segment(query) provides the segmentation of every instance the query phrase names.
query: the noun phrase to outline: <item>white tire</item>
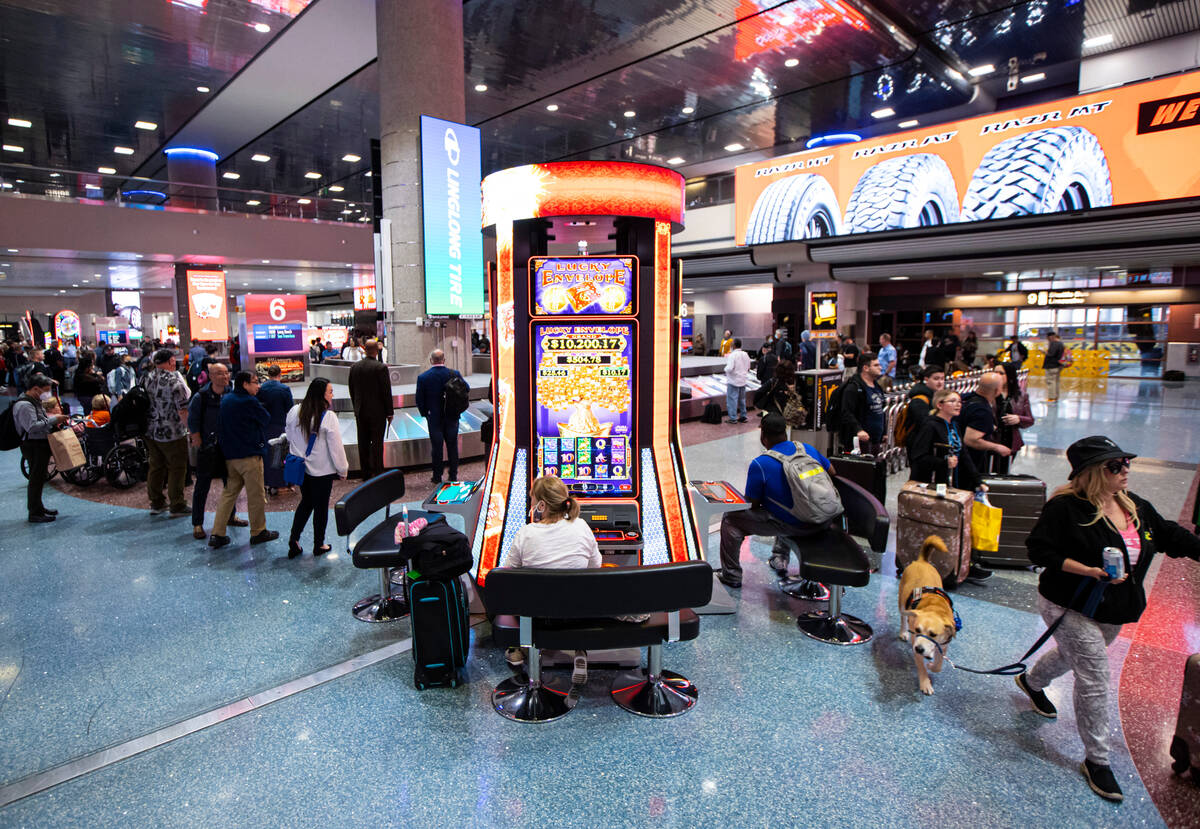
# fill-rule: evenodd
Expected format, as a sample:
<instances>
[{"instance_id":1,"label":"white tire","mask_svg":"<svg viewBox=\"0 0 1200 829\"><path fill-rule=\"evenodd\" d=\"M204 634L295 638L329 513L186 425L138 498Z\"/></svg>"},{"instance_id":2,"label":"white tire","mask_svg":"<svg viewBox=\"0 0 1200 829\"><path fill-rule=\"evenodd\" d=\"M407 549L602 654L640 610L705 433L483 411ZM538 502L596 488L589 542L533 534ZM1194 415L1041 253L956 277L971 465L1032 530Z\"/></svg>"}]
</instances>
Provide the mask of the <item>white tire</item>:
<instances>
[{"instance_id":1,"label":"white tire","mask_svg":"<svg viewBox=\"0 0 1200 829\"><path fill-rule=\"evenodd\" d=\"M957 190L953 176L945 160L927 152L887 159L872 166L862 174L849 199L844 224L850 234L947 224L959 221L959 207Z\"/></svg>"},{"instance_id":2,"label":"white tire","mask_svg":"<svg viewBox=\"0 0 1200 829\"><path fill-rule=\"evenodd\" d=\"M756 201L747 223L746 244L751 245L833 236L841 233L840 220L841 213L833 188L822 175L803 173L776 180L766 187Z\"/></svg>"},{"instance_id":3,"label":"white tire","mask_svg":"<svg viewBox=\"0 0 1200 829\"><path fill-rule=\"evenodd\" d=\"M963 204L964 220L968 221L1058 212L1112 205L1112 185L1106 156L1096 136L1082 127L1064 126L1038 130L1001 141L985 154L968 187Z\"/></svg>"}]
</instances>

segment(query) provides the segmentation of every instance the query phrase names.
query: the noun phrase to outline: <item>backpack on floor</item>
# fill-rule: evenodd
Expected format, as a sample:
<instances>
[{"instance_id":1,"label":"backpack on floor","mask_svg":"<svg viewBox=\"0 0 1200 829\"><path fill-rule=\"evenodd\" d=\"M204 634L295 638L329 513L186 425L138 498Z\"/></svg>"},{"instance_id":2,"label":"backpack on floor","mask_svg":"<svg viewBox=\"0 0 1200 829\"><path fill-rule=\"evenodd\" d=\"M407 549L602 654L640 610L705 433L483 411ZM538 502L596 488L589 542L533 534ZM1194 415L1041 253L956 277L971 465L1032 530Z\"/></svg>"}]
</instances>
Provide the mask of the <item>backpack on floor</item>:
<instances>
[{"instance_id":1,"label":"backpack on floor","mask_svg":"<svg viewBox=\"0 0 1200 829\"><path fill-rule=\"evenodd\" d=\"M786 510L799 521L810 524L824 524L841 515L844 511L840 497L831 477L817 460L808 455L801 443L795 443L795 453L787 455L768 449L764 454L780 462L792 497L792 504L789 508L778 502L771 502Z\"/></svg>"},{"instance_id":2,"label":"backpack on floor","mask_svg":"<svg viewBox=\"0 0 1200 829\"><path fill-rule=\"evenodd\" d=\"M704 423L720 423L722 418L722 413L720 405L716 403L709 403L705 405L700 421Z\"/></svg>"}]
</instances>

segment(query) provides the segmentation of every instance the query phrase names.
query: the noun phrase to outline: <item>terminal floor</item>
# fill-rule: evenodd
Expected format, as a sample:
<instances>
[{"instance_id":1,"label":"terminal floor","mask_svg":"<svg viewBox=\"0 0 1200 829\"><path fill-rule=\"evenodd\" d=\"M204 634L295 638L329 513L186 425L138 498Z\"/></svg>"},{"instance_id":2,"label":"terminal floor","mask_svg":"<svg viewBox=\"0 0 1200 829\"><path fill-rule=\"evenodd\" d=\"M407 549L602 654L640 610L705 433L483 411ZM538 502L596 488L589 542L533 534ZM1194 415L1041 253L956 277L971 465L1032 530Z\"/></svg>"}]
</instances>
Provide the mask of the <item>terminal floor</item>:
<instances>
[{"instance_id":1,"label":"terminal floor","mask_svg":"<svg viewBox=\"0 0 1200 829\"><path fill-rule=\"evenodd\" d=\"M848 591L845 609L870 621L878 635L866 646L842 649L808 640L795 629L794 616L806 606L778 594L763 563L769 548L757 540L743 548L747 577L734 615L704 617L700 640L667 647L666 664L700 685L699 707L683 718L656 722L626 714L606 699L610 672L595 670L583 701L568 717L543 727L511 724L489 710L489 690L508 672L483 623L476 625L466 687L417 693L411 686L411 659L404 651L0 808L0 826L137 825L341 825L369 820L389 825L723 825L732 822L847 826L934 825L964 821L988 825L1193 826L1200 822L1196 784L1169 776L1164 742L1174 725L1183 658L1197 643L1200 572L1191 561L1160 564L1148 616L1114 644L1114 767L1128 797L1118 806L1093 796L1076 770L1082 752L1073 724L1069 676L1049 689L1062 714L1057 722L1037 717L1009 679L944 672L931 699L919 695L911 662L896 639L896 582L889 552L868 587ZM350 617L350 605L378 587L375 575L354 569L344 554L288 561L280 543L248 548L244 536L215 554L188 537L186 523L51 492L47 501L64 515L54 525L28 526L19 510L24 492L14 452L0 456L0 485L12 507L0 520L5 576L0 614L0 794L5 784L264 691L356 656L404 646L409 624L365 625ZM1061 450L1078 435L1107 433L1150 459L1134 465L1133 487L1173 518L1181 511L1200 451L1197 389L1162 390L1158 382L1110 381L1105 390L1069 392L1050 416L1035 386L1034 450L1017 466L1055 483L1066 477ZM1032 608L1035 577L1026 571L1001 571L986 587L964 587L955 602L966 623L950 657L972 667L1002 664L1016 657L1043 627ZM737 478L757 447L752 424L683 428L690 476ZM268 525L286 531L288 513L273 512ZM1145 433L1171 428L1170 439Z\"/></svg>"}]
</instances>

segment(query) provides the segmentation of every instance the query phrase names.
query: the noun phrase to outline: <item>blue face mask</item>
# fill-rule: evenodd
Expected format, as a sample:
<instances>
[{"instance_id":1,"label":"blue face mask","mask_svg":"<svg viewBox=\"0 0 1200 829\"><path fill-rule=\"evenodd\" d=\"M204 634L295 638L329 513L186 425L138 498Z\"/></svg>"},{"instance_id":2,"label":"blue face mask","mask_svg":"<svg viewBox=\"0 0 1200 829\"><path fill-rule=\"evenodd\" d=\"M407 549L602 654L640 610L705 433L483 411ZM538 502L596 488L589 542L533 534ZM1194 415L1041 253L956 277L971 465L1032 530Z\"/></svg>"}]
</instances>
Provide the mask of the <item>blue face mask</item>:
<instances>
[{"instance_id":1,"label":"blue face mask","mask_svg":"<svg viewBox=\"0 0 1200 829\"><path fill-rule=\"evenodd\" d=\"M535 523L541 521L544 516L546 506L544 502L539 500L533 507L530 512L531 521Z\"/></svg>"}]
</instances>

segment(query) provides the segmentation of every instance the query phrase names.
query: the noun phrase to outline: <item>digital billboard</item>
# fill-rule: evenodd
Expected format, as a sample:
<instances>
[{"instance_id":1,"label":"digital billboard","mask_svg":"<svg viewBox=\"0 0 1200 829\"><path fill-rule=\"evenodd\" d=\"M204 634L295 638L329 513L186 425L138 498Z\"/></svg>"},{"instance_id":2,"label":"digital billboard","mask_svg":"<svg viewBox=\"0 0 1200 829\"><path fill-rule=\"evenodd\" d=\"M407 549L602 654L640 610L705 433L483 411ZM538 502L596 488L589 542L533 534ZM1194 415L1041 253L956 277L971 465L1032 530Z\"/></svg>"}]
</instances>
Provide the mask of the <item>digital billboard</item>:
<instances>
[{"instance_id":1,"label":"digital billboard","mask_svg":"<svg viewBox=\"0 0 1200 829\"><path fill-rule=\"evenodd\" d=\"M634 278L638 265L636 256L609 257L532 257L529 262L531 285L531 314L552 316L630 314L634 312Z\"/></svg>"},{"instance_id":2,"label":"digital billboard","mask_svg":"<svg viewBox=\"0 0 1200 829\"><path fill-rule=\"evenodd\" d=\"M482 226L480 196L481 172L480 129L426 116L420 116L424 266L426 313L432 315L482 315L485 311Z\"/></svg>"},{"instance_id":3,"label":"digital billboard","mask_svg":"<svg viewBox=\"0 0 1200 829\"><path fill-rule=\"evenodd\" d=\"M541 474L560 477L572 493L584 497L635 497L637 488L633 393L635 323L630 321L607 324L532 324L534 379L534 421L537 464Z\"/></svg>"},{"instance_id":4,"label":"digital billboard","mask_svg":"<svg viewBox=\"0 0 1200 829\"><path fill-rule=\"evenodd\" d=\"M303 354L307 349L305 331L307 320L307 296L298 294L248 294L242 297L244 316L244 341L249 345L249 353L253 356Z\"/></svg>"},{"instance_id":5,"label":"digital billboard","mask_svg":"<svg viewBox=\"0 0 1200 829\"><path fill-rule=\"evenodd\" d=\"M754 245L830 236L1006 218L1200 196L1200 153L1196 153L1200 129L1200 71L828 148L816 149L740 166L735 171L735 232L738 245Z\"/></svg>"},{"instance_id":6,"label":"digital billboard","mask_svg":"<svg viewBox=\"0 0 1200 829\"><path fill-rule=\"evenodd\" d=\"M221 270L197 270L187 269L186 276L190 332L191 338L202 341L221 341L229 339L225 273Z\"/></svg>"}]
</instances>

